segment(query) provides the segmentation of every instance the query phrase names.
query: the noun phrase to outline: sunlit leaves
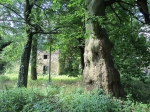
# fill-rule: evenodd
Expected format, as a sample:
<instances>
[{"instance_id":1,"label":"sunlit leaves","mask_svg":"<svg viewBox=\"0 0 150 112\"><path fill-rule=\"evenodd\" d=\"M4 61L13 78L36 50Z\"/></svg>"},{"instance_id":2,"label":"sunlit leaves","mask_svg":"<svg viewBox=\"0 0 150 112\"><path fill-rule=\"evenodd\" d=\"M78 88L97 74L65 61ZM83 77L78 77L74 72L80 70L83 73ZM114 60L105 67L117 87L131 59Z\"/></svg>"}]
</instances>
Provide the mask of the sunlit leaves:
<instances>
[{"instance_id":1,"label":"sunlit leaves","mask_svg":"<svg viewBox=\"0 0 150 112\"><path fill-rule=\"evenodd\" d=\"M4 3L11 4L12 2L12 0L0 0L0 3Z\"/></svg>"},{"instance_id":2,"label":"sunlit leaves","mask_svg":"<svg viewBox=\"0 0 150 112\"><path fill-rule=\"evenodd\" d=\"M53 1L52 7L53 11L55 11L61 7L61 5L59 1L57 0L53 0L52 3Z\"/></svg>"},{"instance_id":3,"label":"sunlit leaves","mask_svg":"<svg viewBox=\"0 0 150 112\"><path fill-rule=\"evenodd\" d=\"M53 0L53 4L55 4L57 1L58 0Z\"/></svg>"}]
</instances>

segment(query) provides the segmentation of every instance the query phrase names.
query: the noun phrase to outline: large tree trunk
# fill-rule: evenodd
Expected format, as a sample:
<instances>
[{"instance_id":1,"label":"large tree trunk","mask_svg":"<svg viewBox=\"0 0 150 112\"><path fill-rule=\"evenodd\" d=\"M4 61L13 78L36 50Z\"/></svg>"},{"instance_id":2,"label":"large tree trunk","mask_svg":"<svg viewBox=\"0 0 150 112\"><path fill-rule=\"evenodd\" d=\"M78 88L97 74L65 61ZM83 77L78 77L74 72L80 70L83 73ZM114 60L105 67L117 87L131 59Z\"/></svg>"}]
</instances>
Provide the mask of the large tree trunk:
<instances>
[{"instance_id":1,"label":"large tree trunk","mask_svg":"<svg viewBox=\"0 0 150 112\"><path fill-rule=\"evenodd\" d=\"M88 91L86 90L98 89L103 88L106 93L108 93L112 94L117 97L123 96L123 90L121 86L120 79L120 75L116 68L115 69L111 54L110 53L113 46L108 37L106 30L99 25L98 20L94 19L91 18L96 16L103 17L105 16L105 11L104 0L86 0L87 11L86 14L86 31L89 37L90 38L86 39L85 45L85 49L84 56L85 66L83 75L83 79L85 86L85 90Z\"/></svg>"},{"instance_id":2,"label":"large tree trunk","mask_svg":"<svg viewBox=\"0 0 150 112\"><path fill-rule=\"evenodd\" d=\"M33 80L37 80L37 64L36 66L37 62L37 37L33 37L32 49L31 60L31 79Z\"/></svg>"}]
</instances>

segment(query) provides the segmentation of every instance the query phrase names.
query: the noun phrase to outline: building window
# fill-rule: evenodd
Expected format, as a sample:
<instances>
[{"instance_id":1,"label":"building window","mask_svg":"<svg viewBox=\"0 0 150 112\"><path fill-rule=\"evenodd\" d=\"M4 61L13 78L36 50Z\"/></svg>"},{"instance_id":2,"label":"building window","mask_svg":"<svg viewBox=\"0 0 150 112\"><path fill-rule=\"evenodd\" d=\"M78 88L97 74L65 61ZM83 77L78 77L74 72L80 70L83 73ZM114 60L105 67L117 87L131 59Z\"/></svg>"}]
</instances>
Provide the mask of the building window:
<instances>
[{"instance_id":1,"label":"building window","mask_svg":"<svg viewBox=\"0 0 150 112\"><path fill-rule=\"evenodd\" d=\"M47 59L47 55L43 55L45 56L42 58Z\"/></svg>"}]
</instances>

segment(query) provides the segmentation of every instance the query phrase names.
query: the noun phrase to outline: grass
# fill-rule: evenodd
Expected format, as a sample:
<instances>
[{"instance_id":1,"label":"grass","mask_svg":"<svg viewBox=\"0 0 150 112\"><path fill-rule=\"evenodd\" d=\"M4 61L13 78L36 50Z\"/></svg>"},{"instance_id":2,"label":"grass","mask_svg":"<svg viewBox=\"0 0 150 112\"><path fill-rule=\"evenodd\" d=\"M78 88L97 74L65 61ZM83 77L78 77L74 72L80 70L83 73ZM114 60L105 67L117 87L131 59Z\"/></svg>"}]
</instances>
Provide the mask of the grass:
<instances>
[{"instance_id":1,"label":"grass","mask_svg":"<svg viewBox=\"0 0 150 112\"><path fill-rule=\"evenodd\" d=\"M4 75L0 75L0 90L1 90L7 86L7 88L13 88L16 84L17 79L15 75L15 77L13 76L9 77L11 76Z\"/></svg>"},{"instance_id":2,"label":"grass","mask_svg":"<svg viewBox=\"0 0 150 112\"><path fill-rule=\"evenodd\" d=\"M59 76L53 75L51 77L51 81L53 81L49 84L60 87L61 86L65 88L66 86L68 89L79 88L77 87L82 87L82 80L81 76L75 77L70 77L63 75ZM8 75L0 75L0 88L1 90L5 87L7 86L7 88L12 88L16 87L17 79L17 75L15 74L12 74ZM28 82L28 88L44 88L49 86L48 77L48 75L42 76L44 75L38 75L38 80L34 81L30 79L30 77L29 75Z\"/></svg>"}]
</instances>

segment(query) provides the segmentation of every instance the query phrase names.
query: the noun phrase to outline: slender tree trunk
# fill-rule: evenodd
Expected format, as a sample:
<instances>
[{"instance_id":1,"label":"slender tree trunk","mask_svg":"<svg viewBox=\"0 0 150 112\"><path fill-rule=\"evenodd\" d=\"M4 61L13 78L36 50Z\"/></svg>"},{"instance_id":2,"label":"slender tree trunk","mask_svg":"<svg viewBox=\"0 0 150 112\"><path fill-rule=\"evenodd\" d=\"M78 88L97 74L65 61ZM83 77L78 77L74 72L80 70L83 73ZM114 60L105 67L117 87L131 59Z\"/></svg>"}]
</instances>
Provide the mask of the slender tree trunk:
<instances>
[{"instance_id":1,"label":"slender tree trunk","mask_svg":"<svg viewBox=\"0 0 150 112\"><path fill-rule=\"evenodd\" d=\"M34 35L30 34L28 35L28 39L24 47L21 58L21 63L19 72L17 86L20 87L27 87L28 72L29 65L30 55L31 50L32 38L32 36Z\"/></svg>"},{"instance_id":2,"label":"slender tree trunk","mask_svg":"<svg viewBox=\"0 0 150 112\"><path fill-rule=\"evenodd\" d=\"M37 80L37 37L33 37L32 48L31 61L31 79L33 80Z\"/></svg>"},{"instance_id":3,"label":"slender tree trunk","mask_svg":"<svg viewBox=\"0 0 150 112\"><path fill-rule=\"evenodd\" d=\"M81 66L82 72L83 74L84 66L84 47L82 46L79 47L80 51L81 62Z\"/></svg>"},{"instance_id":4,"label":"slender tree trunk","mask_svg":"<svg viewBox=\"0 0 150 112\"><path fill-rule=\"evenodd\" d=\"M86 0L86 10L87 8L86 17L86 31L89 37L90 38L86 39L85 46L84 58L85 66L83 75L83 79L85 86L85 91L86 91L98 88L97 89L103 88L106 93L114 94L112 95L118 97L124 96L123 95L123 90L121 86L120 79L120 75L116 68L114 67L114 63L112 59L112 57L110 53L112 48L113 48L113 44L110 41L107 34L106 30L103 28L101 26L96 19L92 19L92 17L96 17L96 16L100 17L104 17L105 15L105 11L104 0Z\"/></svg>"},{"instance_id":5,"label":"slender tree trunk","mask_svg":"<svg viewBox=\"0 0 150 112\"><path fill-rule=\"evenodd\" d=\"M29 64L31 50L32 40L33 35L31 25L30 27L31 22L31 18L30 14L31 16L31 12L33 5L34 4L30 4L30 0L25 0L25 4L24 15L25 23L26 27L27 41L24 47L21 57L21 61L19 73L18 78L17 86L20 87L27 87L28 72Z\"/></svg>"},{"instance_id":6,"label":"slender tree trunk","mask_svg":"<svg viewBox=\"0 0 150 112\"><path fill-rule=\"evenodd\" d=\"M81 60L80 58L81 61L81 65L82 73L83 75L84 65L84 47L85 45L83 43L85 39L83 38L78 38L79 43L80 47L79 45L80 55Z\"/></svg>"},{"instance_id":7,"label":"slender tree trunk","mask_svg":"<svg viewBox=\"0 0 150 112\"><path fill-rule=\"evenodd\" d=\"M31 62L31 79L33 80L37 80L37 44L38 36L36 33L36 37L33 37L32 47L32 51ZM39 8L35 8L36 12L38 15L36 15L37 22L38 21L40 21L40 9ZM35 2L40 5L40 0L39 3L38 2L39 1Z\"/></svg>"}]
</instances>

